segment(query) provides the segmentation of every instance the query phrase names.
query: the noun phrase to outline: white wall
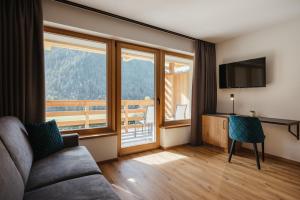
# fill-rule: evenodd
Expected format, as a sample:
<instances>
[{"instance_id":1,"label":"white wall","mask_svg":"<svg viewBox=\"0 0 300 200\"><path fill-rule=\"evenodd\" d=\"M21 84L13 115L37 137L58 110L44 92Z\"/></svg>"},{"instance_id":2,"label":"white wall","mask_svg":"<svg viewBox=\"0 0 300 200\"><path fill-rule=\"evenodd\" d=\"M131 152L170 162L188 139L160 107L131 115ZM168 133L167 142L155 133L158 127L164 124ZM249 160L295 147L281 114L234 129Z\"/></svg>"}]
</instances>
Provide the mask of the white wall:
<instances>
[{"instance_id":1,"label":"white wall","mask_svg":"<svg viewBox=\"0 0 300 200\"><path fill-rule=\"evenodd\" d=\"M44 20L46 25L52 25L69 29L74 29L81 32L89 33L105 37L110 38L151 46L167 50L170 50L187 53L194 53L194 42L191 40L166 33L124 21L116 19L103 15L67 5L51 0L43 0L43 8Z\"/></svg>"},{"instance_id":2,"label":"white wall","mask_svg":"<svg viewBox=\"0 0 300 200\"><path fill-rule=\"evenodd\" d=\"M161 147L166 148L190 143L191 137L191 127L189 126L185 126L187 127L173 128L168 129L162 128L160 130L160 143Z\"/></svg>"},{"instance_id":3,"label":"white wall","mask_svg":"<svg viewBox=\"0 0 300 200\"><path fill-rule=\"evenodd\" d=\"M117 136L104 136L106 137L102 137L87 139L81 140L79 141L80 145L85 146L86 146L96 161L97 162L113 159L118 157L117 146Z\"/></svg>"},{"instance_id":4,"label":"white wall","mask_svg":"<svg viewBox=\"0 0 300 200\"><path fill-rule=\"evenodd\" d=\"M232 93L235 93L236 103L236 112L240 114L249 114L249 110L255 110L259 116L300 120L300 26L300 18L287 23L267 28L263 30L242 36L217 44L217 72L219 64L266 56L267 60L267 87L263 88L235 89L218 89L218 112L231 112L232 106L228 96ZM266 137L266 153L272 154L278 156L293 160L300 161L300 141L297 141L296 138L289 133L287 127L267 124L263 124Z\"/></svg>"}]
</instances>

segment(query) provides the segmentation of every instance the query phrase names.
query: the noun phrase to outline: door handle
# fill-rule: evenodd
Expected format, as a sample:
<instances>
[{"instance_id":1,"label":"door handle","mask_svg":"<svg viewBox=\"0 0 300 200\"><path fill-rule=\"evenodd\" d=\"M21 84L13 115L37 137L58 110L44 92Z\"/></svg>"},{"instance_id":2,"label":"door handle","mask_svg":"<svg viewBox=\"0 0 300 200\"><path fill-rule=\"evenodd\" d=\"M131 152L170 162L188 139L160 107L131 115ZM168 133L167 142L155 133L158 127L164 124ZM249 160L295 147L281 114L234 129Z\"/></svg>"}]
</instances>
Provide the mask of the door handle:
<instances>
[{"instance_id":1,"label":"door handle","mask_svg":"<svg viewBox=\"0 0 300 200\"><path fill-rule=\"evenodd\" d=\"M160 98L157 98L157 104L160 105Z\"/></svg>"}]
</instances>

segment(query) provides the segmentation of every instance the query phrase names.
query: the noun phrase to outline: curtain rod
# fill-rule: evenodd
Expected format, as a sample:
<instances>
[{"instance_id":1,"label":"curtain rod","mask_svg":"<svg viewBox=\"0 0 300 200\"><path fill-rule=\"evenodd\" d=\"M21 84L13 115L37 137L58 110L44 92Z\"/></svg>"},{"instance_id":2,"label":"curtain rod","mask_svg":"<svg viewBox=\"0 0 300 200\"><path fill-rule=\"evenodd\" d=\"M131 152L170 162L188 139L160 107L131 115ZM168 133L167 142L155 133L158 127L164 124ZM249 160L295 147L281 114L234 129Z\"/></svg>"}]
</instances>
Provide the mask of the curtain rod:
<instances>
[{"instance_id":1,"label":"curtain rod","mask_svg":"<svg viewBox=\"0 0 300 200\"><path fill-rule=\"evenodd\" d=\"M125 17L108 12L94 8L80 4L66 0L54 0L56 1L65 4L69 5L83 9L94 12L104 15L112 17L118 19L136 24L147 27L153 29L168 33L174 35L192 40L197 40L199 39L189 36L179 33L165 29L155 26L145 23L135 20ZM205 40L204 42L206 42Z\"/></svg>"}]
</instances>

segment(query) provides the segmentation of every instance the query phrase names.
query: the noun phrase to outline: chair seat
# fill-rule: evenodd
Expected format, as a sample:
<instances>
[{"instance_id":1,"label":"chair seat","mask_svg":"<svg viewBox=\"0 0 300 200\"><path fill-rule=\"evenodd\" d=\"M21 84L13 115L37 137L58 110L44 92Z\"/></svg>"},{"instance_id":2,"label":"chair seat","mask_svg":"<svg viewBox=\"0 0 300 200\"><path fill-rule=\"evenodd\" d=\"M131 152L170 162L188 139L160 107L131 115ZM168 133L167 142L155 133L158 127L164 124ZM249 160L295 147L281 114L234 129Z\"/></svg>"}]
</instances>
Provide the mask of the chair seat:
<instances>
[{"instance_id":1,"label":"chair seat","mask_svg":"<svg viewBox=\"0 0 300 200\"><path fill-rule=\"evenodd\" d=\"M43 159L34 162L32 167L28 181L26 187L26 191L28 191L61 181L67 180L68 179L75 178L88 175L96 174L100 174L101 172L96 163L86 148L82 146L76 146L78 147L66 148Z\"/></svg>"},{"instance_id":2,"label":"chair seat","mask_svg":"<svg viewBox=\"0 0 300 200\"><path fill-rule=\"evenodd\" d=\"M59 182L55 184L44 187L28 192L26 192L24 196L24 200L38 200L36 199L45 200L103 200L118 200L120 199L114 192L112 188L103 175L97 174L99 175L91 175Z\"/></svg>"}]
</instances>

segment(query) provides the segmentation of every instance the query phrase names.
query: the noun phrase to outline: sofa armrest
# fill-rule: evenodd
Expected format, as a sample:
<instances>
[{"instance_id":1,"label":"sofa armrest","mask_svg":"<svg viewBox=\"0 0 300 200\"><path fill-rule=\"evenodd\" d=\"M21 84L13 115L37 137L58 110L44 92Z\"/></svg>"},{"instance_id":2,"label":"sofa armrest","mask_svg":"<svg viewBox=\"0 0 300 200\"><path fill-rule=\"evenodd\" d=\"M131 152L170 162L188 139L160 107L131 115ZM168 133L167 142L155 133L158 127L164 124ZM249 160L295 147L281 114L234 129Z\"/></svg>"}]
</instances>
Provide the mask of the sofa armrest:
<instances>
[{"instance_id":1,"label":"sofa armrest","mask_svg":"<svg viewBox=\"0 0 300 200\"><path fill-rule=\"evenodd\" d=\"M64 144L65 149L67 147L74 147L79 145L79 135L77 133L73 133L71 134L63 134L62 136Z\"/></svg>"}]
</instances>

